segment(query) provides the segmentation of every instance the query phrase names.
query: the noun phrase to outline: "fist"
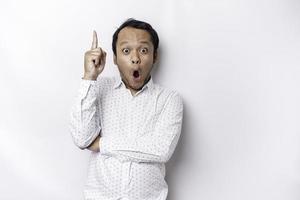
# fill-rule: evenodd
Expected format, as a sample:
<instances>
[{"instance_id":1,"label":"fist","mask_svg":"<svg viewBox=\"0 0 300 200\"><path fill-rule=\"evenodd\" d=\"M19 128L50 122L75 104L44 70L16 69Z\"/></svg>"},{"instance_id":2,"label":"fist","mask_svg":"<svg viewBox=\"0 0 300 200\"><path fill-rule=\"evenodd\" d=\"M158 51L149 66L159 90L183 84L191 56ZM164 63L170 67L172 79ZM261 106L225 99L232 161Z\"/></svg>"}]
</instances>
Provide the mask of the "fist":
<instances>
[{"instance_id":1,"label":"fist","mask_svg":"<svg viewBox=\"0 0 300 200\"><path fill-rule=\"evenodd\" d=\"M87 80L96 80L98 76L103 70L105 65L106 59L106 52L99 47L98 46L98 41L97 34L94 30L93 35L93 40L91 50L85 52L84 59L84 76L83 78Z\"/></svg>"}]
</instances>

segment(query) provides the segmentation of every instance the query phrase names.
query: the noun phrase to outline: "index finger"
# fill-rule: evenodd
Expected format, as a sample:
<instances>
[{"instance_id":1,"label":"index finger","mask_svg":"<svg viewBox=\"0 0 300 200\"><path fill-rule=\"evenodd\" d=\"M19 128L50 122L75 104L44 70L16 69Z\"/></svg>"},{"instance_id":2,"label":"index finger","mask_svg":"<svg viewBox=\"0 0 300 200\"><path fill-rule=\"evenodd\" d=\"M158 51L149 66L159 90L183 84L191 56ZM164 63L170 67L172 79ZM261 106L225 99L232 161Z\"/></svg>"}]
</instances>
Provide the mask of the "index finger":
<instances>
[{"instance_id":1,"label":"index finger","mask_svg":"<svg viewBox=\"0 0 300 200\"><path fill-rule=\"evenodd\" d=\"M93 34L93 40L91 49L94 49L98 47L98 40L96 31L94 29Z\"/></svg>"}]
</instances>

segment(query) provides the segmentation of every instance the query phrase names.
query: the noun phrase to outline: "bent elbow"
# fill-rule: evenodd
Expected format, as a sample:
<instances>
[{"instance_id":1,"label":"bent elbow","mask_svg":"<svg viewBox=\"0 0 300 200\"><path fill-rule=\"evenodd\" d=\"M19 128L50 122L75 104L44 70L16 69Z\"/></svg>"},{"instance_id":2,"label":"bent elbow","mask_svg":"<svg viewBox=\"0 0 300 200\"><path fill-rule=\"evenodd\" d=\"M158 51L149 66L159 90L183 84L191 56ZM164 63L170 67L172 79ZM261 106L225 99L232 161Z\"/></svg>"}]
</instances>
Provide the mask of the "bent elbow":
<instances>
[{"instance_id":1,"label":"bent elbow","mask_svg":"<svg viewBox=\"0 0 300 200\"><path fill-rule=\"evenodd\" d=\"M88 144L87 145L85 141L79 141L74 138L73 137L73 141L75 145L76 146L80 149L82 150L87 149L85 148L89 145Z\"/></svg>"}]
</instances>

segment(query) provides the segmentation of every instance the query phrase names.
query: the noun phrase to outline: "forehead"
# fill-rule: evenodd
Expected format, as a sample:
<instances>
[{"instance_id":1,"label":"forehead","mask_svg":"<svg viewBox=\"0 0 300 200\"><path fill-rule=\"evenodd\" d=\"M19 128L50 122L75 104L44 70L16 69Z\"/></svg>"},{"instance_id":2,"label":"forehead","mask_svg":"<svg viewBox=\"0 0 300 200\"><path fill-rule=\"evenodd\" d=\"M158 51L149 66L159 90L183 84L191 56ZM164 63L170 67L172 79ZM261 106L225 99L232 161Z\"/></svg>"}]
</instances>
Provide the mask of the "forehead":
<instances>
[{"instance_id":1,"label":"forehead","mask_svg":"<svg viewBox=\"0 0 300 200\"><path fill-rule=\"evenodd\" d=\"M146 31L142 29L138 29L130 27L125 27L120 31L118 35L118 39L117 43L119 44L123 43L136 42L140 43L140 42L152 44L151 39L151 38L150 34Z\"/></svg>"}]
</instances>

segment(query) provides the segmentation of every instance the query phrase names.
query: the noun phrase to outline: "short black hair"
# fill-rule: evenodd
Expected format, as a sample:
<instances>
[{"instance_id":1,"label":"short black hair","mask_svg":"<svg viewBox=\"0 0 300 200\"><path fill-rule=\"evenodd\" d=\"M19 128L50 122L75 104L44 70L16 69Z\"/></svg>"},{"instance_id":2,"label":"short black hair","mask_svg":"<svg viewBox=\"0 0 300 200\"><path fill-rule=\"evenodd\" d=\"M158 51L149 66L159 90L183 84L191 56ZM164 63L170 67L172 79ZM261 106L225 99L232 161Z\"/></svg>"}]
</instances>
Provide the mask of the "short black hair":
<instances>
[{"instance_id":1,"label":"short black hair","mask_svg":"<svg viewBox=\"0 0 300 200\"><path fill-rule=\"evenodd\" d=\"M113 35L112 45L112 49L115 56L117 55L116 52L116 44L118 39L118 35L121 30L126 27L130 27L138 29L141 29L146 31L150 34L152 43L154 47L154 53L156 53L159 45L159 38L157 33L152 27L149 23L142 21L136 20L133 18L129 18L122 24L120 26L115 32Z\"/></svg>"}]
</instances>

